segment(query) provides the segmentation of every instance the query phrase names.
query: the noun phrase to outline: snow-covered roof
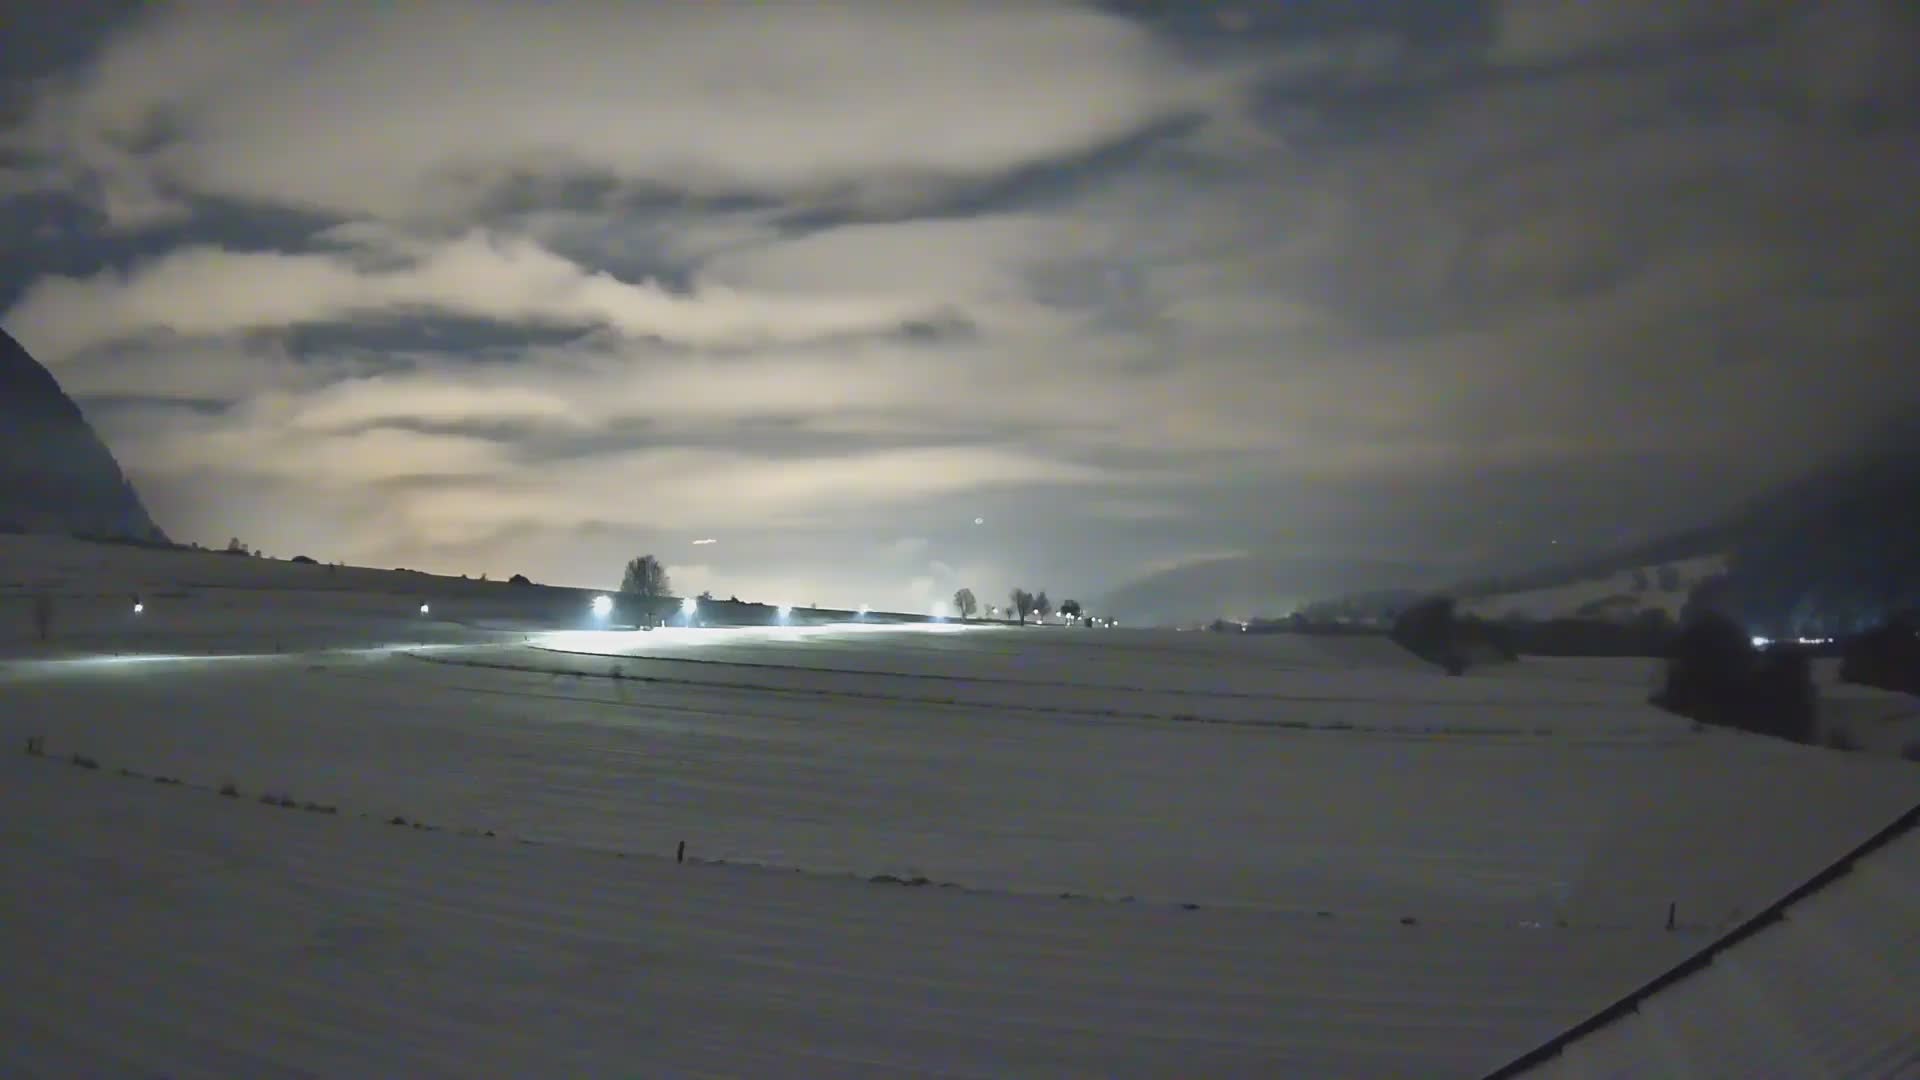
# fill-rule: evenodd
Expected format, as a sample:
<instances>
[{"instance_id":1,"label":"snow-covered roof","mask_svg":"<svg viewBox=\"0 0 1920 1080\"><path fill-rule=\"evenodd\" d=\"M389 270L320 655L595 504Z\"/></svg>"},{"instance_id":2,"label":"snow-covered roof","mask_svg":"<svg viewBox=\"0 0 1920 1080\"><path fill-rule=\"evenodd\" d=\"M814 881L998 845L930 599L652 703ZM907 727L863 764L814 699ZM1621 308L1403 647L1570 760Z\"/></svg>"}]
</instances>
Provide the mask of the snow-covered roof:
<instances>
[{"instance_id":1,"label":"snow-covered roof","mask_svg":"<svg viewBox=\"0 0 1920 1080\"><path fill-rule=\"evenodd\" d=\"M1490 1075L1489 1079L1524 1076L1531 1080L1648 1077L1920 1077L1920 829L1919 805L1829 868L1701 953L1590 1019Z\"/></svg>"}]
</instances>

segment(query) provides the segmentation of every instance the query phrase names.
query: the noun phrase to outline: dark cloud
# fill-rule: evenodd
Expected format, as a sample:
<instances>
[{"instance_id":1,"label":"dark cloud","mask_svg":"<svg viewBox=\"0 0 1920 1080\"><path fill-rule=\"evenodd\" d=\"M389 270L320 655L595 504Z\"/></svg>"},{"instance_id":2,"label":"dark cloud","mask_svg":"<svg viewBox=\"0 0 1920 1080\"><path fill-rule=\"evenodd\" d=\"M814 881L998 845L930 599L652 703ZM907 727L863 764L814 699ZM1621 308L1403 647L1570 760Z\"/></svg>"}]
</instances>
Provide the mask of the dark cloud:
<instances>
[{"instance_id":1,"label":"dark cloud","mask_svg":"<svg viewBox=\"0 0 1920 1080\"><path fill-rule=\"evenodd\" d=\"M275 6L237 17L221 3L184 2L69 35L66 55L7 89L29 105L0 130L0 234L24 276L0 281L5 324L87 402L173 534L403 565L597 583L636 550L657 549L687 586L805 601L922 604L966 585L993 596L1015 582L1086 597L1150 571L1219 576L1239 606L1287 602L1245 560L1450 571L1605 544L1710 512L1920 401L1899 363L1914 332L1917 17L1901 2L1407 3L792 6L731 19L724 5L523 5Z\"/></svg>"}]
</instances>

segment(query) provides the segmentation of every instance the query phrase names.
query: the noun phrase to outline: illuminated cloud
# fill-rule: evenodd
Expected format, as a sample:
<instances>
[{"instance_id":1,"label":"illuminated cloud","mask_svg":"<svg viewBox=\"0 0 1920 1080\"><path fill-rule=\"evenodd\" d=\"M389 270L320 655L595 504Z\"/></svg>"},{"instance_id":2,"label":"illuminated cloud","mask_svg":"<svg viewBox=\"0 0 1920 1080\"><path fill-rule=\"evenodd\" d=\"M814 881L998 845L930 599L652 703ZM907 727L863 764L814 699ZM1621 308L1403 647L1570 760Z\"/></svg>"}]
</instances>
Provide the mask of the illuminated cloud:
<instances>
[{"instance_id":1,"label":"illuminated cloud","mask_svg":"<svg viewBox=\"0 0 1920 1080\"><path fill-rule=\"evenodd\" d=\"M229 5L207 0L149 8L9 93L0 159L0 320L80 397L173 535L396 565L609 586L627 557L721 535L675 581L738 596L915 607L967 585L985 599L1015 583L1088 600L1135 577L1166 578L1206 609L1206 580L1278 594L1249 564L1284 557L1344 586L1367 581L1333 564L1475 566L1575 526L1596 545L1722 506L1917 403L1903 371L1920 160L1912 154L1915 16L1899 2L1595 4L1542 0L1416 5L1243 5L1223 15L1145 3L832 4L573 4Z\"/></svg>"}]
</instances>

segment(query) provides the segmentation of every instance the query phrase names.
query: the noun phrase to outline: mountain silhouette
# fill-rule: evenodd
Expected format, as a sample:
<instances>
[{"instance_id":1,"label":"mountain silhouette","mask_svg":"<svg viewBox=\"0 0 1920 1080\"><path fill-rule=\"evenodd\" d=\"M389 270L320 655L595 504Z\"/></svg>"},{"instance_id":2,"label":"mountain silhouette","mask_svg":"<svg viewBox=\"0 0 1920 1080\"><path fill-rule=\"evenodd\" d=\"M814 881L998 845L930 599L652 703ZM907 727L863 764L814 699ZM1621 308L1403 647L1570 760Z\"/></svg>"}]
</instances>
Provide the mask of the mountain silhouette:
<instances>
[{"instance_id":1,"label":"mountain silhouette","mask_svg":"<svg viewBox=\"0 0 1920 1080\"><path fill-rule=\"evenodd\" d=\"M4 330L0 330L0 531L51 533L165 542L167 538L153 521L114 457L52 375Z\"/></svg>"}]
</instances>

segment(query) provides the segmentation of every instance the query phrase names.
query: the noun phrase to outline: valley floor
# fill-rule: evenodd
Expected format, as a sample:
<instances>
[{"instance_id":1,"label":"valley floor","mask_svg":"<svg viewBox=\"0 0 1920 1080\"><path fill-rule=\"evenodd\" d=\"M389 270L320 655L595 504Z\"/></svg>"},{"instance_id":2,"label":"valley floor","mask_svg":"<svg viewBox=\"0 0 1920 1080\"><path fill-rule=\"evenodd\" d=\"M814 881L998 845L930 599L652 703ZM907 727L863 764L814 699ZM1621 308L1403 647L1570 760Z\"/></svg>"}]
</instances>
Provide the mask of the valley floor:
<instances>
[{"instance_id":1,"label":"valley floor","mask_svg":"<svg viewBox=\"0 0 1920 1080\"><path fill-rule=\"evenodd\" d=\"M105 613L80 645L0 662L0 956L0 1076L944 1075L1471 1077L1501 1065L1674 965L1920 800L1920 773L1911 764L1690 727L1643 705L1640 671L1545 663L1448 680L1376 642L1065 630L836 628L501 635L452 610L443 623L396 636L390 616L300 601L316 641L356 648L278 653L251 647L289 599L263 594L170 613L193 647L148 626L117 636ZM27 736L45 736L46 758L18 753Z\"/></svg>"}]
</instances>

